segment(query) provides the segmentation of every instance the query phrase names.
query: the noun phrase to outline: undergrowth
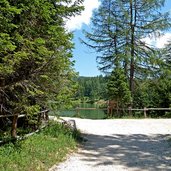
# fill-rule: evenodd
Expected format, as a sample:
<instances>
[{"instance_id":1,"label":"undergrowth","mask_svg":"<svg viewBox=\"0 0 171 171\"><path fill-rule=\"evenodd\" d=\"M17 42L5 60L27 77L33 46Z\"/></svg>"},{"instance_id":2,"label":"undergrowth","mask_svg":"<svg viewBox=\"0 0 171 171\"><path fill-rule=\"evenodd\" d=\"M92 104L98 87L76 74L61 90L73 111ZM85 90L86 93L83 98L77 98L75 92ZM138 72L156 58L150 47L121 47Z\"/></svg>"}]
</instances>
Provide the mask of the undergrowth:
<instances>
[{"instance_id":1,"label":"undergrowth","mask_svg":"<svg viewBox=\"0 0 171 171\"><path fill-rule=\"evenodd\" d=\"M2 146L0 146L0 170L3 171L39 171L48 170L51 166L64 160L67 154L75 150L76 150L77 144L77 140L80 140L80 135L79 131L74 131L69 128L68 127L61 124L54 123L50 123L46 128L37 134L34 135L24 140L13 143L6 144Z\"/></svg>"}]
</instances>

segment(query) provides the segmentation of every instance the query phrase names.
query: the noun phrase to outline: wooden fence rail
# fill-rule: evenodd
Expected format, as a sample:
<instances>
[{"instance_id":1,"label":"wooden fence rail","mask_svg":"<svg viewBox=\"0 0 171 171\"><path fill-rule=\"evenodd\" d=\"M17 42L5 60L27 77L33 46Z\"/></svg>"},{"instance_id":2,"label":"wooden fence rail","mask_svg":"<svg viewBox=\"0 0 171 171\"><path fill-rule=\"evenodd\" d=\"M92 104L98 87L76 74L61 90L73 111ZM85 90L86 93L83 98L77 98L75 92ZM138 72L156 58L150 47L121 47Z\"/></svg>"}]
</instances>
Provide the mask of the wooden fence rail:
<instances>
[{"instance_id":1,"label":"wooden fence rail","mask_svg":"<svg viewBox=\"0 0 171 171\"><path fill-rule=\"evenodd\" d=\"M0 118L10 117L17 116L19 114L12 114L14 115L10 114L12 115L0 115ZM18 116L18 118L25 117L27 115L23 114Z\"/></svg>"},{"instance_id":2,"label":"wooden fence rail","mask_svg":"<svg viewBox=\"0 0 171 171\"><path fill-rule=\"evenodd\" d=\"M145 107L140 109L136 108L132 108L131 107L127 108L113 108L112 110L124 111L128 111L131 116L131 112L134 111L143 111L144 115L144 118L147 118L147 111L171 111L171 108L147 108ZM80 111L83 110L102 110L106 111L104 110L108 111L109 108L79 108L79 107L75 109L78 115Z\"/></svg>"},{"instance_id":3,"label":"wooden fence rail","mask_svg":"<svg viewBox=\"0 0 171 171\"><path fill-rule=\"evenodd\" d=\"M12 138L16 138L17 136L17 130L18 122L18 118L27 117L27 115L25 114L19 114L21 115L17 114L3 114L5 115L0 115L0 118L8 118L6 117L10 118L11 122L11 136ZM36 127L36 126L40 124L44 121L48 121L48 114L49 110L44 110L36 114L38 116L37 121L37 125L35 126L35 124L32 125L35 127Z\"/></svg>"},{"instance_id":4,"label":"wooden fence rail","mask_svg":"<svg viewBox=\"0 0 171 171\"><path fill-rule=\"evenodd\" d=\"M129 111L130 114L132 111L143 111L144 113L144 118L147 118L147 111L171 111L171 108L148 108L144 107L143 109L137 109L131 108L125 109Z\"/></svg>"},{"instance_id":5,"label":"wooden fence rail","mask_svg":"<svg viewBox=\"0 0 171 171\"><path fill-rule=\"evenodd\" d=\"M18 118L25 117L27 115L25 114L19 114L21 115L16 114L11 114L9 115L0 115L0 118L11 117L19 115L18 116ZM50 110L45 110L38 113L39 114L46 113Z\"/></svg>"}]
</instances>

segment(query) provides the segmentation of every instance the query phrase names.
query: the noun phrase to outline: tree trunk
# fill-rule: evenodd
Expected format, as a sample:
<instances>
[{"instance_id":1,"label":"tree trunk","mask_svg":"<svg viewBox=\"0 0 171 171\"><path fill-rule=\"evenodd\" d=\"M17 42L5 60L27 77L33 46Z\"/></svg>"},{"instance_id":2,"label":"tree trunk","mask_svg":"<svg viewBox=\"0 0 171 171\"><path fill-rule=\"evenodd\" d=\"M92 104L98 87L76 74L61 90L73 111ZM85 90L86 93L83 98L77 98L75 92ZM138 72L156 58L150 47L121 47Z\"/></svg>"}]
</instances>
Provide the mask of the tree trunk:
<instances>
[{"instance_id":1,"label":"tree trunk","mask_svg":"<svg viewBox=\"0 0 171 171\"><path fill-rule=\"evenodd\" d=\"M131 97L133 97L134 87L134 60L132 57L130 67L130 85Z\"/></svg>"},{"instance_id":2,"label":"tree trunk","mask_svg":"<svg viewBox=\"0 0 171 171\"><path fill-rule=\"evenodd\" d=\"M117 111L117 115L120 119L119 107L119 103L117 98L117 107L116 105Z\"/></svg>"},{"instance_id":3,"label":"tree trunk","mask_svg":"<svg viewBox=\"0 0 171 171\"><path fill-rule=\"evenodd\" d=\"M12 138L16 138L17 136L17 127L18 115L14 115L12 123L11 136Z\"/></svg>"},{"instance_id":4,"label":"tree trunk","mask_svg":"<svg viewBox=\"0 0 171 171\"><path fill-rule=\"evenodd\" d=\"M130 16L131 14L130 18L131 16L130 20L131 34L131 55L130 70L130 87L131 95L133 98L134 90L134 80L135 64L135 58L134 60L135 56L135 37L134 33L135 35L136 19L137 15L136 6L136 2L137 4L136 0L135 1L130 0ZM133 3L134 2L134 5Z\"/></svg>"}]
</instances>

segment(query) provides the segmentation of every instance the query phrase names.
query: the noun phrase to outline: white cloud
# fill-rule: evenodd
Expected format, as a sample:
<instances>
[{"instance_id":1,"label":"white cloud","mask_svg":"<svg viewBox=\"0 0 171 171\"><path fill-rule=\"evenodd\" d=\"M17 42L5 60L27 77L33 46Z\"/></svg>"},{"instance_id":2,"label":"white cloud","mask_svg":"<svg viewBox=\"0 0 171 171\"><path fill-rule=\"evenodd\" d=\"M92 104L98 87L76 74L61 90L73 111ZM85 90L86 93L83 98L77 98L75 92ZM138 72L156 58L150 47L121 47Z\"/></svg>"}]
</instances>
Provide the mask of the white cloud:
<instances>
[{"instance_id":1,"label":"white cloud","mask_svg":"<svg viewBox=\"0 0 171 171\"><path fill-rule=\"evenodd\" d=\"M171 33L165 33L164 35L158 38L157 37L156 43L156 47L161 48L162 48L167 44L170 39L171 42Z\"/></svg>"},{"instance_id":2,"label":"white cloud","mask_svg":"<svg viewBox=\"0 0 171 171\"><path fill-rule=\"evenodd\" d=\"M142 41L143 41L149 45L152 45L158 48L162 48L167 44L170 39L171 42L171 32L168 32L156 38L154 36L150 36L142 39Z\"/></svg>"},{"instance_id":3,"label":"white cloud","mask_svg":"<svg viewBox=\"0 0 171 171\"><path fill-rule=\"evenodd\" d=\"M82 25L84 24L88 25L90 22L91 17L94 9L98 8L100 4L99 0L84 0L84 1L83 5L85 9L81 14L82 15L74 16L76 17L71 17L70 20L69 19L66 23L66 28L70 31L72 31L76 29L81 29Z\"/></svg>"}]
</instances>

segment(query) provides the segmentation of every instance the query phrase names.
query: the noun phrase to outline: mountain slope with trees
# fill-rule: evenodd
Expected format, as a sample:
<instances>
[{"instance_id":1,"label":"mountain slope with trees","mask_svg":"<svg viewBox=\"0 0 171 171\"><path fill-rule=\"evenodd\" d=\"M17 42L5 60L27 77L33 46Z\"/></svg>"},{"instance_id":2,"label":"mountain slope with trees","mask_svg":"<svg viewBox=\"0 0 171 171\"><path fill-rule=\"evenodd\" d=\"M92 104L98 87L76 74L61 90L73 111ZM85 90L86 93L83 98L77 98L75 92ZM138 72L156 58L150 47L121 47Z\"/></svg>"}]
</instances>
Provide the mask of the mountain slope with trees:
<instances>
[{"instance_id":1,"label":"mountain slope with trees","mask_svg":"<svg viewBox=\"0 0 171 171\"><path fill-rule=\"evenodd\" d=\"M83 102L91 102L93 103L101 99L105 100L106 98L107 100L107 77L104 77L100 75L101 76L91 77L81 77L83 76L78 77L77 81L78 85L78 91L76 95L76 98L81 100Z\"/></svg>"}]
</instances>

